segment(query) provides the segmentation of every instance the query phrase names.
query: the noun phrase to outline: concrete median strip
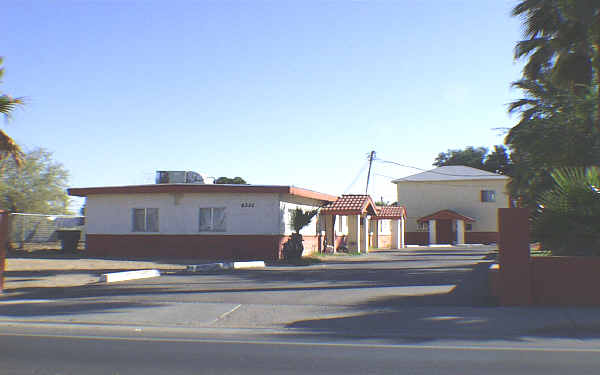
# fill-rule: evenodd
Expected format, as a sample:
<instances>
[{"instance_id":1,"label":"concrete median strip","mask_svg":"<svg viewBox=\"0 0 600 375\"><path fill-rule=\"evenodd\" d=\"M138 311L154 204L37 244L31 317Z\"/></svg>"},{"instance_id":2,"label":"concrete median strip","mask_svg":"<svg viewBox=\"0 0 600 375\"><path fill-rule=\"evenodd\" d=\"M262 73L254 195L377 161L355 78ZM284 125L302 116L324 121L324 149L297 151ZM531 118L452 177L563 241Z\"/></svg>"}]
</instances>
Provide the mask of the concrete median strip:
<instances>
[{"instance_id":1,"label":"concrete median strip","mask_svg":"<svg viewBox=\"0 0 600 375\"><path fill-rule=\"evenodd\" d=\"M265 264L264 261L246 261L242 262L222 262L210 263L194 265L189 265L185 268L187 272L210 272L226 270L242 269L259 268L265 268Z\"/></svg>"},{"instance_id":2,"label":"concrete median strip","mask_svg":"<svg viewBox=\"0 0 600 375\"><path fill-rule=\"evenodd\" d=\"M129 271L110 273L102 274L100 278L99 282L108 283L137 279L156 277L160 276L160 272L155 269L150 269L146 270Z\"/></svg>"}]
</instances>

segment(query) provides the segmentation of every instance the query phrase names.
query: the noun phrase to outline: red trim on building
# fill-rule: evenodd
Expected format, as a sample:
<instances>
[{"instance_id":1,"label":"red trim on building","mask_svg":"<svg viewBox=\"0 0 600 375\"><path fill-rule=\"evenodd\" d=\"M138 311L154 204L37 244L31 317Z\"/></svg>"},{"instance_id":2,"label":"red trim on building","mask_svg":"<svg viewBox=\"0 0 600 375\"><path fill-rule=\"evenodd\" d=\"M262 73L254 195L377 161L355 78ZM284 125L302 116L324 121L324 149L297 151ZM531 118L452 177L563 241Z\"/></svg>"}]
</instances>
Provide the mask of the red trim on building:
<instances>
[{"instance_id":1,"label":"red trim on building","mask_svg":"<svg viewBox=\"0 0 600 375\"><path fill-rule=\"evenodd\" d=\"M212 260L261 260L272 261L280 258L282 249L289 236L279 235L146 235L131 235L87 234L86 239L86 251L92 256L104 257L163 258L182 258ZM318 251L318 236L303 236L305 248L309 251Z\"/></svg>"},{"instance_id":2,"label":"red trim on building","mask_svg":"<svg viewBox=\"0 0 600 375\"><path fill-rule=\"evenodd\" d=\"M465 232L465 243L470 244L477 244L498 243L498 232ZM429 232L423 231L425 232L405 232L405 243L408 245L421 245L425 246L429 244Z\"/></svg>"},{"instance_id":3,"label":"red trim on building","mask_svg":"<svg viewBox=\"0 0 600 375\"><path fill-rule=\"evenodd\" d=\"M475 221L475 219L462 215L454 211L450 210L442 210L427 216L422 217L417 220L418 223L425 222L431 220L451 220L453 219L458 220L462 220L470 223Z\"/></svg>"},{"instance_id":4,"label":"red trim on building","mask_svg":"<svg viewBox=\"0 0 600 375\"><path fill-rule=\"evenodd\" d=\"M87 196L97 194L128 194L151 193L265 193L288 194L301 197L331 202L335 201L338 197L306 189L290 186L264 185L234 185L212 184L152 184L150 185L113 186L101 187L77 188L71 188L67 190L69 195L74 196Z\"/></svg>"}]
</instances>

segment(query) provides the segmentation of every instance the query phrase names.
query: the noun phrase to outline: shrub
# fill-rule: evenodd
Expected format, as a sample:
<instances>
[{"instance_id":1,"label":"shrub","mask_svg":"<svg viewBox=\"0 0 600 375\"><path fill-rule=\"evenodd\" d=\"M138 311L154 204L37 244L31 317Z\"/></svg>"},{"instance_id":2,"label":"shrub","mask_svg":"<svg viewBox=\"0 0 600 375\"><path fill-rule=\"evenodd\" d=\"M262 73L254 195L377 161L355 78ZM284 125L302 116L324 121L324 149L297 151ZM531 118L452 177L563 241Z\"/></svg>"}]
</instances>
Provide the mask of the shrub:
<instances>
[{"instance_id":1,"label":"shrub","mask_svg":"<svg viewBox=\"0 0 600 375\"><path fill-rule=\"evenodd\" d=\"M318 209L307 211L305 211L300 208L297 208L291 212L290 224L294 232L285 244L284 244L282 252L283 259L288 260L296 260L301 258L304 248L303 249L302 236L299 232L309 224L313 218L318 213Z\"/></svg>"},{"instance_id":2,"label":"shrub","mask_svg":"<svg viewBox=\"0 0 600 375\"><path fill-rule=\"evenodd\" d=\"M596 167L585 168L563 168L555 170L552 174L554 185L550 190L543 193L538 202L538 210L533 219L533 234L541 243L542 249L551 251L553 255L600 255L600 170Z\"/></svg>"}]
</instances>

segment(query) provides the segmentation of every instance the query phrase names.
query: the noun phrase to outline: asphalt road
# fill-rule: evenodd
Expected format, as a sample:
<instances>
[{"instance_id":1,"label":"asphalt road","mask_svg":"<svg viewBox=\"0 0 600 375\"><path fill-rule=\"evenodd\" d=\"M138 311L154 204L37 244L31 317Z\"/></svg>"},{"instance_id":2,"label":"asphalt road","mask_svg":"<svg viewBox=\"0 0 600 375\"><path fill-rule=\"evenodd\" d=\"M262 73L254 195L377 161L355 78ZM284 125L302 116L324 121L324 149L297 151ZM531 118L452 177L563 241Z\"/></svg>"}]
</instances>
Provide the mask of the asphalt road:
<instances>
[{"instance_id":1,"label":"asphalt road","mask_svg":"<svg viewBox=\"0 0 600 375\"><path fill-rule=\"evenodd\" d=\"M268 269L214 274L173 274L158 278L107 285L34 290L14 300L7 298L0 302L0 374L120 374L380 374L597 374L600 367L600 326L597 309L509 308L490 307L485 268L489 261L489 249L462 249L429 251L388 252L307 267L272 267Z\"/></svg>"},{"instance_id":2,"label":"asphalt road","mask_svg":"<svg viewBox=\"0 0 600 375\"><path fill-rule=\"evenodd\" d=\"M401 345L380 345L365 343L344 344L321 342L289 342L157 339L145 338L88 337L24 336L1 335L0 340L0 373L5 374L35 374L39 375L96 374L172 374L352 374L461 374L465 375L498 374L597 374L600 367L600 358L598 349L579 349L486 347Z\"/></svg>"},{"instance_id":3,"label":"asphalt road","mask_svg":"<svg viewBox=\"0 0 600 375\"><path fill-rule=\"evenodd\" d=\"M155 278L104 285L92 285L69 288L44 288L28 291L13 302L10 297L0 300L0 321L155 325L224 328L264 328L314 330L334 330L342 335L350 329L355 335L367 321L376 322L368 331L389 331L391 327L404 329L413 324L401 310L405 307L434 306L486 306L488 296L486 272L489 248L468 248L464 249L439 249L390 251L342 259L304 267L278 267L207 274L174 273ZM448 315L444 312L412 312L412 321L418 323L429 316Z\"/></svg>"}]
</instances>

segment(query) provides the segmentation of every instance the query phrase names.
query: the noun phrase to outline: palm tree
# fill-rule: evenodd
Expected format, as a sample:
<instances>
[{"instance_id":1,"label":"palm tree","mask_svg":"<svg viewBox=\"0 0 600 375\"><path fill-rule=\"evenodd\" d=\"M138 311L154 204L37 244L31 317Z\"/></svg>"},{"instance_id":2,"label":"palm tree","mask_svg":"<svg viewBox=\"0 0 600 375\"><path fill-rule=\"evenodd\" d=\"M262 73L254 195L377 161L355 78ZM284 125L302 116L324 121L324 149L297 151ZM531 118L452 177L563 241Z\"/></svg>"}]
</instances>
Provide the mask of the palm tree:
<instances>
[{"instance_id":1,"label":"palm tree","mask_svg":"<svg viewBox=\"0 0 600 375\"><path fill-rule=\"evenodd\" d=\"M509 104L509 113L520 113L520 120L507 134L505 142L511 150L511 157L514 162L509 190L513 196L526 206L534 204L540 193L551 186L550 172L556 167L577 166L584 166L600 164L600 134L595 129L595 108L597 101L597 92L588 87L578 95L568 88L563 88L553 83L547 73L540 76L536 80L522 79L513 83L513 87L521 89L526 96Z\"/></svg>"},{"instance_id":2,"label":"palm tree","mask_svg":"<svg viewBox=\"0 0 600 375\"><path fill-rule=\"evenodd\" d=\"M8 157L12 157L18 166L22 164L24 155L20 148L11 137L7 135L4 131L0 129L0 161ZM11 119L13 111L19 106L23 105L23 98L14 98L8 95L0 94L0 112L4 117L6 121ZM0 84L4 71L1 67L3 60L0 56Z\"/></svg>"},{"instance_id":3,"label":"palm tree","mask_svg":"<svg viewBox=\"0 0 600 375\"><path fill-rule=\"evenodd\" d=\"M555 170L552 174L554 182L553 187L542 195L538 202L538 209L533 221L534 234L546 250L551 250L554 255L600 255L600 171L596 166L587 168L563 168Z\"/></svg>"},{"instance_id":4,"label":"palm tree","mask_svg":"<svg viewBox=\"0 0 600 375\"><path fill-rule=\"evenodd\" d=\"M596 90L600 90L600 3L596 0L524 0L512 9L512 15L523 18L523 34L526 39L517 43L515 50L515 59L528 58L522 74L526 80L536 81L544 76L560 87L572 90L578 95L586 95L587 88L595 86ZM596 126L600 132L600 105L597 105Z\"/></svg>"}]
</instances>

